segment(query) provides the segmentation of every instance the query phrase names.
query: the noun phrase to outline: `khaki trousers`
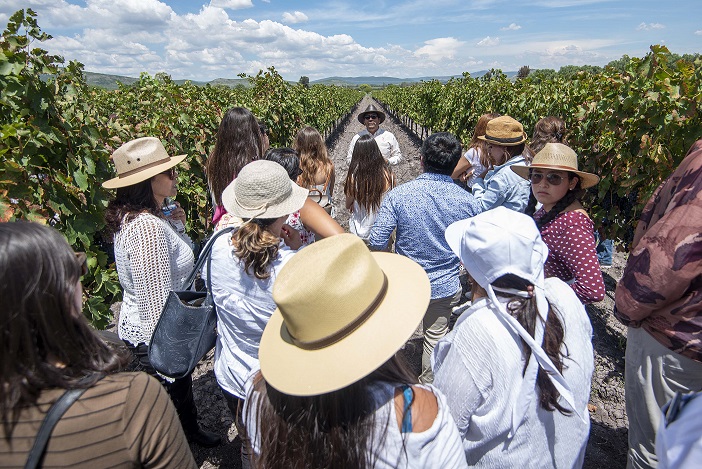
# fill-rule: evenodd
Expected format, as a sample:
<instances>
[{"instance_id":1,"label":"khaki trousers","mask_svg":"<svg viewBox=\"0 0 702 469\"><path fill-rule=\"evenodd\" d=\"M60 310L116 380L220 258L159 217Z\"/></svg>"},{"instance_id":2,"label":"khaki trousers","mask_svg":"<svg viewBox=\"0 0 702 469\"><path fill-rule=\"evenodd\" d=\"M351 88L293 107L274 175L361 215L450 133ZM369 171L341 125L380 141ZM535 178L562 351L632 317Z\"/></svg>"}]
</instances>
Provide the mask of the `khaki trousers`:
<instances>
[{"instance_id":1,"label":"khaki trousers","mask_svg":"<svg viewBox=\"0 0 702 469\"><path fill-rule=\"evenodd\" d=\"M702 363L673 352L661 344L643 329L629 327L628 331L625 361L625 391L626 409L629 422L629 431L628 435L629 445L627 468L656 468L658 461L655 454L655 436L660 422L661 408L677 391L688 392L702 390Z\"/></svg>"},{"instance_id":2,"label":"khaki trousers","mask_svg":"<svg viewBox=\"0 0 702 469\"><path fill-rule=\"evenodd\" d=\"M429 305L423 319L422 326L424 336L422 360L422 371L419 377L419 381L424 384L432 384L434 377L431 367L431 356L436 343L448 333L449 319L453 308L460 300L462 291L460 287L457 292L452 296L430 300Z\"/></svg>"}]
</instances>

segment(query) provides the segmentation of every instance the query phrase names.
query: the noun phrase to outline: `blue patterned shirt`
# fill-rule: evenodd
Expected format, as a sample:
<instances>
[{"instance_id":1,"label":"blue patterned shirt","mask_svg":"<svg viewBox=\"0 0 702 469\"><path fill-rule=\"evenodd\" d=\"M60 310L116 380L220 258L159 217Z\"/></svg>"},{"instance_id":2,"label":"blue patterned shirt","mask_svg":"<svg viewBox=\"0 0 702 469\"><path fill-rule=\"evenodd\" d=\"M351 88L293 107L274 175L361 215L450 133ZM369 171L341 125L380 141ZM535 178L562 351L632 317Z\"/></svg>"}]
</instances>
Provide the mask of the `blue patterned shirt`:
<instances>
[{"instance_id":1,"label":"blue patterned shirt","mask_svg":"<svg viewBox=\"0 0 702 469\"><path fill-rule=\"evenodd\" d=\"M480 206L471 194L454 183L450 176L431 173L423 173L417 179L403 184L391 190L382 201L377 218L370 233L369 240L370 247L377 249L385 248L394 229L396 229L396 251L420 264L427 274L431 284L431 299L444 298L454 295L460 286L458 275L459 260L450 249L444 237L445 230L451 223L471 217L483 211Z\"/></svg>"}]
</instances>

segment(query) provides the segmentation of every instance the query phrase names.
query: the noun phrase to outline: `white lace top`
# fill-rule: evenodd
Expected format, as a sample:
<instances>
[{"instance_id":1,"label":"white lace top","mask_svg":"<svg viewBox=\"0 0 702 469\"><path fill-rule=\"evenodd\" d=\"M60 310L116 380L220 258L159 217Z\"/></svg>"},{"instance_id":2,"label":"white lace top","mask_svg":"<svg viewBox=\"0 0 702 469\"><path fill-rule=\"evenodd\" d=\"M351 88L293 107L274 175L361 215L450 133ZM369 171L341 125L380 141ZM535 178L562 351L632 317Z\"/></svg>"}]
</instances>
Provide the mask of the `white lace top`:
<instances>
[{"instance_id":1,"label":"white lace top","mask_svg":"<svg viewBox=\"0 0 702 469\"><path fill-rule=\"evenodd\" d=\"M135 345L142 343L148 344L169 292L180 288L194 266L194 256L187 235L179 235L166 221L151 214L144 213L127 223L114 235L114 246L116 265L120 283L123 289L123 301L121 307L118 328L119 337Z\"/></svg>"}]
</instances>

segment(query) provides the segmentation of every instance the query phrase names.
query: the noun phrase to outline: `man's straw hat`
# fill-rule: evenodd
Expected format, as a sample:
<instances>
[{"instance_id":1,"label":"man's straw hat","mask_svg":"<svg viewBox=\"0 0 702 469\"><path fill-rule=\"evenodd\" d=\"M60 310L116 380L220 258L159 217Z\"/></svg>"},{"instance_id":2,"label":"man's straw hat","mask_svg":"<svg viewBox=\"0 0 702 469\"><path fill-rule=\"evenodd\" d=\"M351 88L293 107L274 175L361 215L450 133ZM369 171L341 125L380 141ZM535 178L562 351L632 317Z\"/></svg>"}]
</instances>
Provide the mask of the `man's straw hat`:
<instances>
[{"instance_id":1,"label":"man's straw hat","mask_svg":"<svg viewBox=\"0 0 702 469\"><path fill-rule=\"evenodd\" d=\"M273 288L273 298L278 306L264 330L259 349L261 372L267 383L285 394L300 396L318 395L343 388L367 376L393 356L413 334L424 315L430 300L431 290L427 275L419 265L404 256L381 252L370 252L362 240L351 234L340 234L314 243L299 252L281 269Z\"/></svg>"},{"instance_id":2,"label":"man's straw hat","mask_svg":"<svg viewBox=\"0 0 702 469\"><path fill-rule=\"evenodd\" d=\"M111 158L117 171L117 177L103 182L102 187L109 189L120 188L136 184L146 180L182 162L188 155L169 156L160 140L154 137L142 137L125 143L114 151Z\"/></svg>"},{"instance_id":3,"label":"man's straw hat","mask_svg":"<svg viewBox=\"0 0 702 469\"><path fill-rule=\"evenodd\" d=\"M489 121L486 128L486 134L483 136L478 136L478 139L484 140L490 143L503 146L516 146L526 141L527 137L522 125L514 119L508 116L501 116Z\"/></svg>"}]
</instances>

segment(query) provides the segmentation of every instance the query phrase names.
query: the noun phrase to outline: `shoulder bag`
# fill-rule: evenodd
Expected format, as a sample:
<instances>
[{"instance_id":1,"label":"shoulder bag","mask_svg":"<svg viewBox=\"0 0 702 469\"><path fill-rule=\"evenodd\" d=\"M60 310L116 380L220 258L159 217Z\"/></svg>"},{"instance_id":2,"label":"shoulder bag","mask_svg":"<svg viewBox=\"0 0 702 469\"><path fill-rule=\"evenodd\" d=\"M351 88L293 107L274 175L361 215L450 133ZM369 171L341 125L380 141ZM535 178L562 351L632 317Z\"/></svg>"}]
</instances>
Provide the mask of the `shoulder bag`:
<instances>
[{"instance_id":1,"label":"shoulder bag","mask_svg":"<svg viewBox=\"0 0 702 469\"><path fill-rule=\"evenodd\" d=\"M152 367L161 374L176 379L190 375L198 363L215 345L217 336L216 327L216 310L211 291L211 252L214 242L220 236L233 231L233 226L221 230L213 236L203 249L191 273L184 283L184 291L170 291L150 341L148 354ZM206 289L202 291L193 290L193 285L205 262L207 263Z\"/></svg>"}]
</instances>

